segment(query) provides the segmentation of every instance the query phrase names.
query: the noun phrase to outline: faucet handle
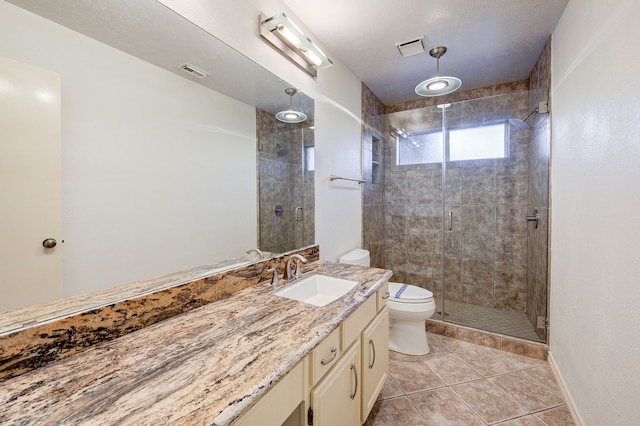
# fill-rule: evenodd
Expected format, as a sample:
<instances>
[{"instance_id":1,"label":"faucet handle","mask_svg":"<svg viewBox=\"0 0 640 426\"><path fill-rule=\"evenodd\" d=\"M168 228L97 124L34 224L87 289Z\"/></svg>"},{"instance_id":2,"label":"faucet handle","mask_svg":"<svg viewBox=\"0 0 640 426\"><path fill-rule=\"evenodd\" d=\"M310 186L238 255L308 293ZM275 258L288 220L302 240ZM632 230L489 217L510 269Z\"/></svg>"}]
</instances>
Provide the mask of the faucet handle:
<instances>
[{"instance_id":1,"label":"faucet handle","mask_svg":"<svg viewBox=\"0 0 640 426\"><path fill-rule=\"evenodd\" d=\"M296 263L295 273L295 277L298 278L302 275L302 270L301 263L307 263L308 261L306 258L300 255L295 255L298 260Z\"/></svg>"},{"instance_id":2,"label":"faucet handle","mask_svg":"<svg viewBox=\"0 0 640 426\"><path fill-rule=\"evenodd\" d=\"M273 275L271 281L271 285L277 286L281 285L280 284L278 273L276 268L271 268L266 270L269 272L273 273Z\"/></svg>"}]
</instances>

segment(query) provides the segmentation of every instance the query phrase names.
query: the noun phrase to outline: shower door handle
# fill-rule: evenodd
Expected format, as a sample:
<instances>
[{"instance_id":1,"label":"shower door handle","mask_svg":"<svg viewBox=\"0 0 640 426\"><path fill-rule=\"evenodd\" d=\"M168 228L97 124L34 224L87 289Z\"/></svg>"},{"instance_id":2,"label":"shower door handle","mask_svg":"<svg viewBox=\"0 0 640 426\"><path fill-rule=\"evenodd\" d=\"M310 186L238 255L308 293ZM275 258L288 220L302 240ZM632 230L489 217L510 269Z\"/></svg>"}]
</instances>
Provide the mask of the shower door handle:
<instances>
[{"instance_id":1,"label":"shower door handle","mask_svg":"<svg viewBox=\"0 0 640 426\"><path fill-rule=\"evenodd\" d=\"M530 215L526 216L527 223L531 221L535 223L535 229L539 228L538 227L539 217L540 216L538 211L536 208L533 213L533 215Z\"/></svg>"},{"instance_id":2,"label":"shower door handle","mask_svg":"<svg viewBox=\"0 0 640 426\"><path fill-rule=\"evenodd\" d=\"M448 213L448 230L452 230L453 224L453 212L451 209Z\"/></svg>"},{"instance_id":3,"label":"shower door handle","mask_svg":"<svg viewBox=\"0 0 640 426\"><path fill-rule=\"evenodd\" d=\"M295 211L296 221L301 222L303 219L303 208L301 207L297 207Z\"/></svg>"}]
</instances>

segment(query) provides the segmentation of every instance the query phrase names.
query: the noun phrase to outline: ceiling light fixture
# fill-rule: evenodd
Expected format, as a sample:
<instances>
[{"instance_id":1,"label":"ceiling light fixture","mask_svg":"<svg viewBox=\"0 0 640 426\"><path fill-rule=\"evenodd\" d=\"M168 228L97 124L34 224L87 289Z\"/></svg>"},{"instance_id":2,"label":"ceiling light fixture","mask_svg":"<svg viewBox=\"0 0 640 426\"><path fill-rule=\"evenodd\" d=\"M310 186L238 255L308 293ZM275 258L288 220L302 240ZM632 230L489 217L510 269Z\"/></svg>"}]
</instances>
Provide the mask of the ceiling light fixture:
<instances>
[{"instance_id":1,"label":"ceiling light fixture","mask_svg":"<svg viewBox=\"0 0 640 426\"><path fill-rule=\"evenodd\" d=\"M333 65L333 63L322 50L301 31L283 12L279 14L268 18L262 13L259 18L260 22L260 35L298 66L314 77L317 77L317 70L326 67Z\"/></svg>"},{"instance_id":2,"label":"ceiling light fixture","mask_svg":"<svg viewBox=\"0 0 640 426\"><path fill-rule=\"evenodd\" d=\"M447 48L443 46L438 46L433 48L429 51L429 55L437 59L437 71L436 76L428 79L418 84L415 89L416 94L422 96L431 97L438 96L454 92L461 87L462 83L459 78L450 76L440 76L439 65L440 57L446 53Z\"/></svg>"},{"instance_id":3,"label":"ceiling light fixture","mask_svg":"<svg viewBox=\"0 0 640 426\"><path fill-rule=\"evenodd\" d=\"M292 104L292 97L299 91L294 88L286 88L285 92L290 98L290 109L278 112L275 116L279 121L287 123L298 123L303 122L307 120L307 115L302 112L294 110Z\"/></svg>"}]
</instances>

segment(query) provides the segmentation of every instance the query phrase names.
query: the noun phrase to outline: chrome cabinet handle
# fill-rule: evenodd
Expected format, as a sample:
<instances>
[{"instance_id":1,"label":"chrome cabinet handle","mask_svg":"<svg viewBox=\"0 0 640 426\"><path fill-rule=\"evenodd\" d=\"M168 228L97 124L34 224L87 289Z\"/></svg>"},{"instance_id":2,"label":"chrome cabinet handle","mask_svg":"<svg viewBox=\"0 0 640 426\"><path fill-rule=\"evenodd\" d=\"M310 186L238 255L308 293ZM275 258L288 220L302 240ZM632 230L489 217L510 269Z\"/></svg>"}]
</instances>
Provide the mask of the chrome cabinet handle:
<instances>
[{"instance_id":1,"label":"chrome cabinet handle","mask_svg":"<svg viewBox=\"0 0 640 426\"><path fill-rule=\"evenodd\" d=\"M321 360L321 364L323 365L326 365L330 363L336 358L337 354L337 349L336 347L332 347L331 352L331 358L327 360L326 361L323 357Z\"/></svg>"},{"instance_id":2,"label":"chrome cabinet handle","mask_svg":"<svg viewBox=\"0 0 640 426\"><path fill-rule=\"evenodd\" d=\"M354 393L350 395L350 399L354 399L356 395L358 387L358 378L356 366L355 364L351 364L351 370L353 371L355 380L355 387L353 392Z\"/></svg>"},{"instance_id":3,"label":"chrome cabinet handle","mask_svg":"<svg viewBox=\"0 0 640 426\"><path fill-rule=\"evenodd\" d=\"M453 212L451 209L448 214L449 215L449 219L448 230L452 230L453 222Z\"/></svg>"},{"instance_id":4,"label":"chrome cabinet handle","mask_svg":"<svg viewBox=\"0 0 640 426\"><path fill-rule=\"evenodd\" d=\"M370 346L373 350L373 355L371 363L368 365L369 369L372 369L375 363L376 356L375 345L373 340L371 339L369 339L369 344Z\"/></svg>"},{"instance_id":5,"label":"chrome cabinet handle","mask_svg":"<svg viewBox=\"0 0 640 426\"><path fill-rule=\"evenodd\" d=\"M389 299L390 297L390 293L387 291L385 295L383 296L382 297L383 300Z\"/></svg>"},{"instance_id":6,"label":"chrome cabinet handle","mask_svg":"<svg viewBox=\"0 0 640 426\"><path fill-rule=\"evenodd\" d=\"M301 222L303 219L303 208L301 207L297 207L295 211L296 221Z\"/></svg>"}]
</instances>

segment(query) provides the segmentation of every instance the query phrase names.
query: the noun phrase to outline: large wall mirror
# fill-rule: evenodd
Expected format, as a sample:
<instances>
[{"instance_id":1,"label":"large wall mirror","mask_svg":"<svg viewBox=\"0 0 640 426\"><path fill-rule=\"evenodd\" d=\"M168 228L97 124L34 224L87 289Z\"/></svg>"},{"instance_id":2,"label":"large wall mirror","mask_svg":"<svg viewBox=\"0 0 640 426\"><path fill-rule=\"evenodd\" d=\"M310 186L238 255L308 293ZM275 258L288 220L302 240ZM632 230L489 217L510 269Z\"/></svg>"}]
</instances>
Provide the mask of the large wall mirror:
<instances>
[{"instance_id":1,"label":"large wall mirror","mask_svg":"<svg viewBox=\"0 0 640 426\"><path fill-rule=\"evenodd\" d=\"M0 56L54 71L60 75L62 150L62 230L56 250L62 251L62 297L81 300L84 293L100 291L202 265L214 265L244 257L247 250L259 248L269 252L281 252L313 244L314 101L301 92L293 100L294 105L308 115L308 121L294 125L278 124L273 115L289 106L291 99L285 91L289 84L155 0L86 0L71 3L64 0L0 0ZM13 312L6 309L0 311L0 334L17 325L10 324ZM3 289L18 286L14 278L8 279L2 270ZM69 312L90 307L91 300L82 300L83 306L67 305ZM196 66L195 73L184 70L183 63ZM30 320L20 316L17 326ZM197 76L199 69L207 74L204 79ZM48 281L45 274L38 281Z\"/></svg>"}]
</instances>

